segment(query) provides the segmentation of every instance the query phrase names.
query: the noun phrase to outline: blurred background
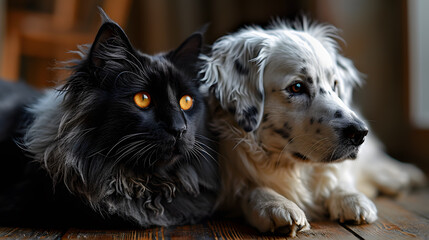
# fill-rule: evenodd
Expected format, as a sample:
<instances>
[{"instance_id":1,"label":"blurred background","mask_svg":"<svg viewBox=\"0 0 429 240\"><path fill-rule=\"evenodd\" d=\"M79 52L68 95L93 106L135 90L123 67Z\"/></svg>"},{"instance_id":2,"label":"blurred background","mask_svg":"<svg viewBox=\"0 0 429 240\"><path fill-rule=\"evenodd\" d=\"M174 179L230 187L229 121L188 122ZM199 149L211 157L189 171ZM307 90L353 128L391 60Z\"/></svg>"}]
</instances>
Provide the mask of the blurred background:
<instances>
[{"instance_id":1,"label":"blurred background","mask_svg":"<svg viewBox=\"0 0 429 240\"><path fill-rule=\"evenodd\" d=\"M206 23L210 23L206 36L206 43L210 44L221 36L248 24L267 25L272 18L295 19L303 14L320 22L327 22L338 27L345 42L340 44L346 57L351 58L359 70L366 75L366 84L355 92L356 101L362 112L371 125L372 129L385 145L388 153L394 157L403 161L415 163L429 172L429 81L425 76L429 76L429 17L426 13L429 9L429 1L425 0L269 0L262 1L251 0L84 0L0 0L0 77L13 81L25 81L38 88L52 86L65 78L67 73L56 69L57 62L76 57L67 51L76 49L76 44L92 43L100 23L100 18L96 7L101 5L111 18L124 28L134 46L142 51L150 54L175 48L189 35Z\"/></svg>"}]
</instances>

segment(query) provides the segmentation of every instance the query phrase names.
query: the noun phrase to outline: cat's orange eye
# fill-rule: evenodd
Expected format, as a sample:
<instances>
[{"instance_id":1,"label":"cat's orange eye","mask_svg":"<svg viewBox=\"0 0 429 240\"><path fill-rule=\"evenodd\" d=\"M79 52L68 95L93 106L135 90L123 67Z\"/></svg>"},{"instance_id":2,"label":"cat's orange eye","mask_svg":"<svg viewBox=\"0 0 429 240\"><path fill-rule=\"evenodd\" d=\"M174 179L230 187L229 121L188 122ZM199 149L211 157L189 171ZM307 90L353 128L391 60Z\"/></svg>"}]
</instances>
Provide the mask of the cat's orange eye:
<instances>
[{"instance_id":1,"label":"cat's orange eye","mask_svg":"<svg viewBox=\"0 0 429 240\"><path fill-rule=\"evenodd\" d=\"M184 95L180 100L179 102L181 109L185 110L185 111L190 109L193 105L193 99L192 97L188 95Z\"/></svg>"},{"instance_id":2,"label":"cat's orange eye","mask_svg":"<svg viewBox=\"0 0 429 240\"><path fill-rule=\"evenodd\" d=\"M134 101L137 106L141 108L145 108L149 107L150 103L151 103L151 99L150 95L146 92L140 92L134 95Z\"/></svg>"}]
</instances>

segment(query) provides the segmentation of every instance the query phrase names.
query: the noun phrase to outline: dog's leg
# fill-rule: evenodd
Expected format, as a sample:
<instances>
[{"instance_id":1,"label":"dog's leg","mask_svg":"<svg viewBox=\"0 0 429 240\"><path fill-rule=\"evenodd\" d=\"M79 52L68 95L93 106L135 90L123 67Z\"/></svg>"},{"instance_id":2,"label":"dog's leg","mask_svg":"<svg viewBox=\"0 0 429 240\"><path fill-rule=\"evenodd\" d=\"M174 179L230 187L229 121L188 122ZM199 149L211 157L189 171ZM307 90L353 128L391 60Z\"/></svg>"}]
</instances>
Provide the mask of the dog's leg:
<instances>
[{"instance_id":1,"label":"dog's leg","mask_svg":"<svg viewBox=\"0 0 429 240\"><path fill-rule=\"evenodd\" d=\"M331 193L326 202L330 215L331 220L339 220L340 222L351 221L358 224L371 223L377 220L377 210L375 204L362 193L355 191L346 190L344 187L336 187Z\"/></svg>"},{"instance_id":2,"label":"dog's leg","mask_svg":"<svg viewBox=\"0 0 429 240\"><path fill-rule=\"evenodd\" d=\"M242 209L248 222L262 232L273 231L277 229L288 232L290 236L295 236L296 232L310 229L310 226L303 211L294 203L271 189L262 187L258 187L253 189L241 199L242 203Z\"/></svg>"}]
</instances>

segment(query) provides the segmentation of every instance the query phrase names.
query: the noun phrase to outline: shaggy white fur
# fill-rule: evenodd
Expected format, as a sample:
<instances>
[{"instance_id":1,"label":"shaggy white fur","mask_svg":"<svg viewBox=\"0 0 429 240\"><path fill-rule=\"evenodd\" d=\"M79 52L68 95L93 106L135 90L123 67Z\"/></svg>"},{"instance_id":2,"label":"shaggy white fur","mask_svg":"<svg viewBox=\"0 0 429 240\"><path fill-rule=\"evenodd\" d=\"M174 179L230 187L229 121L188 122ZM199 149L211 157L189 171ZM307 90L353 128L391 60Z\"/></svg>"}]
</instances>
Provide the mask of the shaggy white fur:
<instances>
[{"instance_id":1,"label":"shaggy white fur","mask_svg":"<svg viewBox=\"0 0 429 240\"><path fill-rule=\"evenodd\" d=\"M328 216L333 220L352 221L358 224L374 222L377 218L377 210L373 202L358 189L362 189L373 197L378 190L394 194L400 189L424 182L424 174L414 166L397 162L384 154L373 136L368 136L357 161L347 159L355 159L368 131L364 122L351 108L352 90L361 83L360 74L350 60L340 55L336 41L337 31L334 26L310 23L305 19L299 23L276 22L269 28L250 27L218 39L214 44L210 55L200 56L206 62L201 72L204 81L214 94L212 104L214 113L213 128L221 135L219 148L223 189L219 198L219 208L229 211L236 211L244 216L250 224L262 231L287 230L292 237L299 231L309 229L308 219L319 219Z\"/></svg>"}]
</instances>

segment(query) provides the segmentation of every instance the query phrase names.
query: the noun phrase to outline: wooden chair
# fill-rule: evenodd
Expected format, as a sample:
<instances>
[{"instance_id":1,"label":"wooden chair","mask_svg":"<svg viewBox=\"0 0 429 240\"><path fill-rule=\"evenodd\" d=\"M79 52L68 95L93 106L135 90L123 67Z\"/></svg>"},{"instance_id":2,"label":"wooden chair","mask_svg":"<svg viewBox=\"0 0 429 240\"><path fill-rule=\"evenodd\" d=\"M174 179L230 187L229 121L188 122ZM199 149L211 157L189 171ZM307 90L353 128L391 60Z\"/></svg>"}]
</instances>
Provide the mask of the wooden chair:
<instances>
[{"instance_id":1,"label":"wooden chair","mask_svg":"<svg viewBox=\"0 0 429 240\"><path fill-rule=\"evenodd\" d=\"M68 51L75 50L78 44L91 43L94 39L99 22L95 21L84 23L78 22L79 7L84 1L72 0L55 0L53 13L49 14L24 11L12 11L7 13L7 23L3 49L1 57L0 77L13 81L17 81L23 75L28 82L37 87L44 87L59 79L64 78L65 71L51 71L55 65L55 61L63 61L73 57ZM103 0L101 6L108 15L121 26L125 26L131 5L131 0ZM23 70L22 63L23 56L31 57L33 61L26 66L25 70L26 74L21 74ZM93 15L99 15L94 3L94 11L85 11Z\"/></svg>"}]
</instances>

